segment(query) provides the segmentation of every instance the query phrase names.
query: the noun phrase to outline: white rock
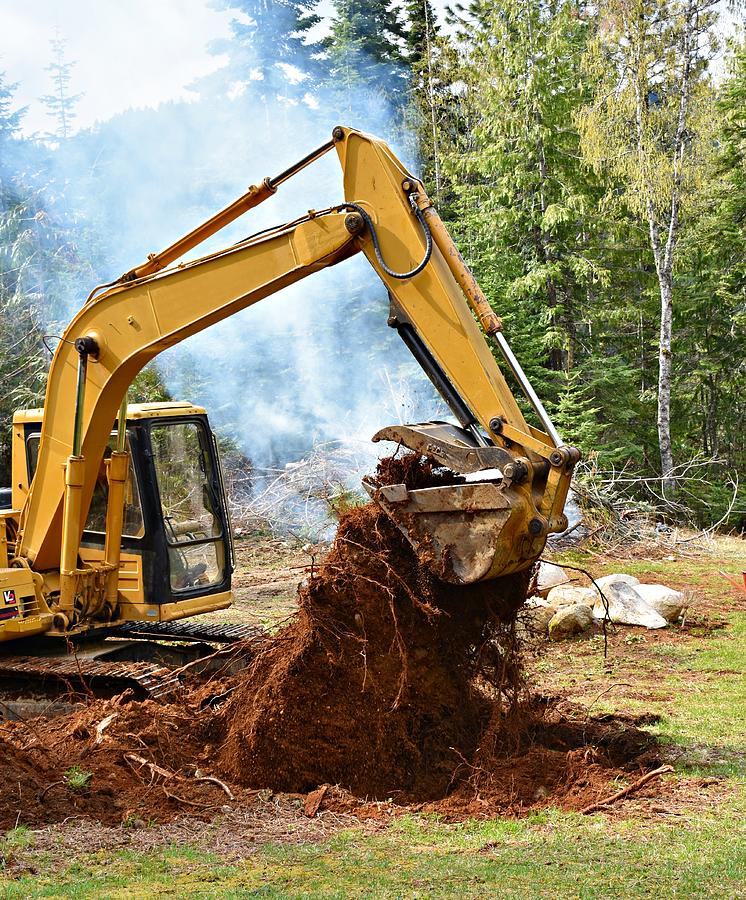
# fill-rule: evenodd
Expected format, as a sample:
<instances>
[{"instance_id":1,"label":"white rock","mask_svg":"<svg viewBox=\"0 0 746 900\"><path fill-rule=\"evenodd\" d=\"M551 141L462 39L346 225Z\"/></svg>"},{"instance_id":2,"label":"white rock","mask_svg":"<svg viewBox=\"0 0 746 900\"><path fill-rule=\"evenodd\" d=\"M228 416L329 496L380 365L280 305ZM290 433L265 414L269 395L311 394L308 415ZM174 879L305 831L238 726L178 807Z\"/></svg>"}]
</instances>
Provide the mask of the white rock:
<instances>
[{"instance_id":1,"label":"white rock","mask_svg":"<svg viewBox=\"0 0 746 900\"><path fill-rule=\"evenodd\" d=\"M634 576L622 573L615 573L596 579L596 582L602 590L608 585L616 583L622 583L633 586L640 584L639 580Z\"/></svg>"},{"instance_id":2,"label":"white rock","mask_svg":"<svg viewBox=\"0 0 746 900\"><path fill-rule=\"evenodd\" d=\"M634 589L652 609L669 622L677 621L688 604L684 594L666 586L658 584L638 584Z\"/></svg>"},{"instance_id":3,"label":"white rock","mask_svg":"<svg viewBox=\"0 0 746 900\"><path fill-rule=\"evenodd\" d=\"M540 562L537 577L537 582L536 593L541 596L546 597L550 590L557 585L568 583L570 579L565 570L560 567L543 562Z\"/></svg>"},{"instance_id":4,"label":"white rock","mask_svg":"<svg viewBox=\"0 0 746 900\"><path fill-rule=\"evenodd\" d=\"M598 592L594 589L572 585L561 585L551 589L547 597L547 602L556 609L564 606L580 604L590 607L594 606L595 601L598 596Z\"/></svg>"},{"instance_id":5,"label":"white rock","mask_svg":"<svg viewBox=\"0 0 746 900\"><path fill-rule=\"evenodd\" d=\"M637 592L636 588L623 582L616 582L601 587L608 601L609 607L609 617L612 622L622 624L641 625L651 629L666 627L666 619L649 606L646 602ZM602 598L598 597L593 609L593 615L598 619L603 619L605 615L605 608Z\"/></svg>"},{"instance_id":6,"label":"white rock","mask_svg":"<svg viewBox=\"0 0 746 900\"><path fill-rule=\"evenodd\" d=\"M593 613L589 606L582 604L577 604L570 606L564 606L559 608L549 623L549 636L552 641L558 641L587 630L593 622Z\"/></svg>"}]
</instances>

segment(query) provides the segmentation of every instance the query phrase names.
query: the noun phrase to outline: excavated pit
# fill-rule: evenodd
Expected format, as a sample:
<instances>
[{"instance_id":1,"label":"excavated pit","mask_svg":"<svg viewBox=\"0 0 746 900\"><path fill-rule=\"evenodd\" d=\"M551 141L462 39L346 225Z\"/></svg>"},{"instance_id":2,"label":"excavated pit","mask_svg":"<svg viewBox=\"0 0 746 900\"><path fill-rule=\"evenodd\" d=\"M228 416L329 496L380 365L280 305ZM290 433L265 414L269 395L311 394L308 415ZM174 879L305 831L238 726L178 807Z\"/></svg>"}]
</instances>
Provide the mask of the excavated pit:
<instances>
[{"instance_id":1,"label":"excavated pit","mask_svg":"<svg viewBox=\"0 0 746 900\"><path fill-rule=\"evenodd\" d=\"M136 819L161 821L177 815L212 816L227 803L249 801L260 788L305 795L324 784L333 785L323 802L332 808L365 810L365 800L393 800L453 817L515 813L551 803L577 809L604 796L613 777L655 762L654 739L629 721L592 722L587 715L528 695L523 679L514 618L526 595L530 572L469 586L446 585L421 568L404 537L377 505L369 504L346 514L325 563L311 571L299 590L299 612L283 630L252 647L252 662L242 673L221 680L192 678L172 703L137 702L125 694L113 700L91 700L84 710L66 716L0 725L0 826L58 821L70 815L85 815L110 824ZM410 454L383 461L375 477L379 483L404 483L411 488L453 482L453 476ZM76 767L92 775L79 789L71 788L70 770Z\"/></svg>"}]
</instances>

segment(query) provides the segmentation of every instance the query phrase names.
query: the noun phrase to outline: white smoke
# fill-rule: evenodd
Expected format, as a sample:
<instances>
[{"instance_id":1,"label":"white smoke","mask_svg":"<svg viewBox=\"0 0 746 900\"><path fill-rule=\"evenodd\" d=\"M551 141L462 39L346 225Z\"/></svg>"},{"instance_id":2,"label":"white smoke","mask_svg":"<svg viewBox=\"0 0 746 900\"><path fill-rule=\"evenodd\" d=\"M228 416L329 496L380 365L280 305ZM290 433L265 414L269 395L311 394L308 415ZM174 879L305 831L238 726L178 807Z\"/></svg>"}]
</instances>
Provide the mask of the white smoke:
<instances>
[{"instance_id":1,"label":"white smoke","mask_svg":"<svg viewBox=\"0 0 746 900\"><path fill-rule=\"evenodd\" d=\"M374 464L380 446L369 444L370 438L384 424L444 417L443 403L388 324L388 302L385 289L364 258L359 257L319 273L198 334L157 358L171 395L206 406L215 428L234 439L256 469L271 471L305 457L321 445L334 446L365 469L347 472L347 480L355 481ZM47 161L68 208L75 210L86 236L82 252L91 258L99 281L111 280L168 244L266 176L273 176L330 138L333 126L343 124L383 136L408 167L416 171L415 142L379 92L366 87L322 91L315 84L273 104L262 99L252 76L242 85L223 79L219 71L191 88L196 99L125 112L80 133L67 143L48 152ZM278 194L193 252L192 257L228 245L256 231L343 200L342 175L333 152L278 189ZM72 315L93 285L58 283L53 287Z\"/></svg>"}]
</instances>

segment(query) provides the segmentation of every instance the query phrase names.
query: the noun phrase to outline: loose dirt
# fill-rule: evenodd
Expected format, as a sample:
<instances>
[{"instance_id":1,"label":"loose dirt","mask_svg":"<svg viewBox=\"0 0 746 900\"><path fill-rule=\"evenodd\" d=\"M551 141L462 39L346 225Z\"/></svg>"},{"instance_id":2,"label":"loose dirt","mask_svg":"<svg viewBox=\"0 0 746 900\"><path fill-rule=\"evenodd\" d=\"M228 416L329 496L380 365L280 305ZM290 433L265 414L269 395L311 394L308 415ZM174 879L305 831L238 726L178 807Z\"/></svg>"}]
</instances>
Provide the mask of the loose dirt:
<instances>
[{"instance_id":1,"label":"loose dirt","mask_svg":"<svg viewBox=\"0 0 746 900\"><path fill-rule=\"evenodd\" d=\"M206 681L193 675L172 703L136 702L126 694L112 700L93 700L81 711L64 717L0 724L0 827L43 824L82 815L106 824L164 821L187 814L205 819L277 791L301 797L328 783L320 807L365 815L390 815L390 798L400 807L434 810L450 818L514 813L550 804L579 809L608 794L611 780L657 764L652 737L629 720L593 721L584 712L544 698L531 698L524 684L514 617L525 599L530 572L467 587L447 586L421 568L403 536L376 504L352 510L342 520L329 555L300 585L297 614L284 629L247 649L253 660L240 675ZM385 461L376 475L380 483L404 482L413 488L454 478L409 455ZM91 776L80 785L79 771Z\"/></svg>"}]
</instances>

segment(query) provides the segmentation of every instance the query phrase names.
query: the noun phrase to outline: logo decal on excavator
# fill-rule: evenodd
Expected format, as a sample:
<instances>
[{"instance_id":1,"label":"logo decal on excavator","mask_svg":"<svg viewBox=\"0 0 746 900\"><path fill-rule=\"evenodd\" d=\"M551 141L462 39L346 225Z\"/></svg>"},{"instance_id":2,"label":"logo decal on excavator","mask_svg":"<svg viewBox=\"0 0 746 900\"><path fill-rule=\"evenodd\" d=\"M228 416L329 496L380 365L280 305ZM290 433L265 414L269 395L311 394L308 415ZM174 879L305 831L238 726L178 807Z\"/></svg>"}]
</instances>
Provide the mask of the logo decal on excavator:
<instances>
[{"instance_id":1,"label":"logo decal on excavator","mask_svg":"<svg viewBox=\"0 0 746 900\"><path fill-rule=\"evenodd\" d=\"M17 602L16 593L14 589L7 589L2 591L3 598L6 609L0 608L0 620L3 620L18 617L19 613Z\"/></svg>"}]
</instances>

